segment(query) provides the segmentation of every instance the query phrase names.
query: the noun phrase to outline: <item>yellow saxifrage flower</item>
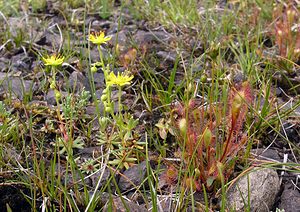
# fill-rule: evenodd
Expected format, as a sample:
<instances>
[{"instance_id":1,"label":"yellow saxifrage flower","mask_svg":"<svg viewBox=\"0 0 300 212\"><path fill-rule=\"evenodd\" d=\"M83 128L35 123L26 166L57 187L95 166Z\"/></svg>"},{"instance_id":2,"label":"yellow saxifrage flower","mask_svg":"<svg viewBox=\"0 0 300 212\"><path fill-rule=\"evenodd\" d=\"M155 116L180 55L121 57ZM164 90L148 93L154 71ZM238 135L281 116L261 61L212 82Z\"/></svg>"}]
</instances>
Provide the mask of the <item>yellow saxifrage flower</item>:
<instances>
[{"instance_id":1,"label":"yellow saxifrage flower","mask_svg":"<svg viewBox=\"0 0 300 212\"><path fill-rule=\"evenodd\" d=\"M43 63L44 61L45 66L57 66L61 65L64 61L65 57L64 59L64 56L59 55L55 55L55 54L50 56L44 57L42 57Z\"/></svg>"},{"instance_id":2,"label":"yellow saxifrage flower","mask_svg":"<svg viewBox=\"0 0 300 212\"><path fill-rule=\"evenodd\" d=\"M105 36L104 32L98 32L100 33L90 34L89 37L89 41L90 41L95 44L99 45L104 44L108 41L111 40L111 36Z\"/></svg>"},{"instance_id":3,"label":"yellow saxifrage flower","mask_svg":"<svg viewBox=\"0 0 300 212\"><path fill-rule=\"evenodd\" d=\"M125 85L129 85L131 84L131 80L135 77L133 76L129 76L124 73L120 74L119 72L117 76L112 72L111 71L107 77L107 85L112 86L112 85L116 85L121 87Z\"/></svg>"}]
</instances>

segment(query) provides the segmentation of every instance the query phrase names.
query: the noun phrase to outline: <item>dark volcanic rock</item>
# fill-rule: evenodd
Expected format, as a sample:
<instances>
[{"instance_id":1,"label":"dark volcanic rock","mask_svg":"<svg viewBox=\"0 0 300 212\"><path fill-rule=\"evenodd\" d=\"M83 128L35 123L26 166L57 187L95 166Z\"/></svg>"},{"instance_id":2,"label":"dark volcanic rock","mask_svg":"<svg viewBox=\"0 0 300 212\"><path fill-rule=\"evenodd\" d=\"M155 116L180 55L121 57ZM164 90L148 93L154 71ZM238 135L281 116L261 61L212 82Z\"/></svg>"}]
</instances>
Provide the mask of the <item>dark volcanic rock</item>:
<instances>
[{"instance_id":1,"label":"dark volcanic rock","mask_svg":"<svg viewBox=\"0 0 300 212\"><path fill-rule=\"evenodd\" d=\"M133 202L131 202L125 199L124 198L122 202L122 199L119 197L113 197L111 202L107 202L105 206L104 207L103 211L107 211L124 212L128 212L126 211L135 212L147 212L148 210L143 206L137 204Z\"/></svg>"},{"instance_id":2,"label":"dark volcanic rock","mask_svg":"<svg viewBox=\"0 0 300 212\"><path fill-rule=\"evenodd\" d=\"M282 129L281 128L280 133L283 135L287 135L288 140L295 144L295 145L299 145L300 139L300 124L296 121L290 120L292 121L287 121L283 123L283 126L284 130ZM289 148L289 143L285 140L284 140L280 137L278 137L275 141L275 145L277 145L277 147L282 148L284 147ZM273 137L271 136L270 136L271 138Z\"/></svg>"},{"instance_id":3,"label":"dark volcanic rock","mask_svg":"<svg viewBox=\"0 0 300 212\"><path fill-rule=\"evenodd\" d=\"M123 175L121 175L118 185L119 185L119 190L120 188L121 192L128 191L131 189L132 189L137 186L140 186L145 178L147 171L147 161L143 161L143 162L139 164L129 168L128 170L124 171Z\"/></svg>"},{"instance_id":4,"label":"dark volcanic rock","mask_svg":"<svg viewBox=\"0 0 300 212\"><path fill-rule=\"evenodd\" d=\"M47 94L45 98L46 98L47 103L50 105L56 105L55 93L54 91L50 89ZM66 97L68 94L67 92L61 91L62 97Z\"/></svg>"},{"instance_id":5,"label":"dark volcanic rock","mask_svg":"<svg viewBox=\"0 0 300 212\"><path fill-rule=\"evenodd\" d=\"M175 62L176 58L176 56L177 56L175 52L168 52L164 51L160 51L156 53L159 58L164 62L169 62L167 63L173 64Z\"/></svg>"},{"instance_id":6,"label":"dark volcanic rock","mask_svg":"<svg viewBox=\"0 0 300 212\"><path fill-rule=\"evenodd\" d=\"M127 32L123 30L118 33L114 33L116 34L112 35L112 39L111 39L110 43L114 44L118 44L119 46L123 47L127 45L128 45L129 41L128 39L129 37Z\"/></svg>"},{"instance_id":7,"label":"dark volcanic rock","mask_svg":"<svg viewBox=\"0 0 300 212\"><path fill-rule=\"evenodd\" d=\"M170 40L170 35L167 33L163 31L155 31L149 32L141 30L139 30L134 37L134 41L138 43L137 44L147 43L156 41L159 42L166 42Z\"/></svg>"},{"instance_id":8,"label":"dark volcanic rock","mask_svg":"<svg viewBox=\"0 0 300 212\"><path fill-rule=\"evenodd\" d=\"M9 206L12 210L13 211L27 212L32 211L29 203L26 199L24 195L29 195L30 191L25 189L24 186L15 184L7 185L4 184L0 186L0 211L7 211L7 206Z\"/></svg>"},{"instance_id":9,"label":"dark volcanic rock","mask_svg":"<svg viewBox=\"0 0 300 212\"><path fill-rule=\"evenodd\" d=\"M87 91L91 91L91 90L88 78L81 73L82 72L75 71L70 75L69 79L69 83L72 90L73 89L77 92L82 90L85 89Z\"/></svg>"},{"instance_id":10,"label":"dark volcanic rock","mask_svg":"<svg viewBox=\"0 0 300 212\"><path fill-rule=\"evenodd\" d=\"M102 177L100 181L99 188L100 189L104 186L105 186L110 177L110 170L107 168L103 171L98 172L95 174L93 174L90 178L92 187L95 188L101 175L102 175ZM113 183L111 181L111 187L113 187ZM103 172L103 174L101 173Z\"/></svg>"},{"instance_id":11,"label":"dark volcanic rock","mask_svg":"<svg viewBox=\"0 0 300 212\"><path fill-rule=\"evenodd\" d=\"M94 81L96 89L100 88L104 88L105 86L104 77L104 73L102 73L104 72L100 73L96 72L98 73L94 73Z\"/></svg>"},{"instance_id":12,"label":"dark volcanic rock","mask_svg":"<svg viewBox=\"0 0 300 212\"><path fill-rule=\"evenodd\" d=\"M13 72L22 71L20 72L29 71L32 63L32 59L29 57L24 53L22 54L18 54L14 56L11 58L12 70Z\"/></svg>"},{"instance_id":13,"label":"dark volcanic rock","mask_svg":"<svg viewBox=\"0 0 300 212\"><path fill-rule=\"evenodd\" d=\"M33 85L33 81L27 80L22 80L21 78L17 77L6 77L3 73L0 77L1 77L0 82L0 93L5 94L7 98L9 96L23 100L24 96L30 93L34 87Z\"/></svg>"},{"instance_id":14,"label":"dark volcanic rock","mask_svg":"<svg viewBox=\"0 0 300 212\"><path fill-rule=\"evenodd\" d=\"M0 60L0 71L3 72L8 69L10 61L9 63L9 60L7 58L1 57Z\"/></svg>"},{"instance_id":15,"label":"dark volcanic rock","mask_svg":"<svg viewBox=\"0 0 300 212\"><path fill-rule=\"evenodd\" d=\"M283 192L281 196L281 202L279 206L280 209L284 209L285 212L293 212L300 211L300 193L297 189L295 190L291 188L289 187L291 186L286 185Z\"/></svg>"},{"instance_id":16,"label":"dark volcanic rock","mask_svg":"<svg viewBox=\"0 0 300 212\"><path fill-rule=\"evenodd\" d=\"M281 159L279 155L277 150L275 149L270 148L268 149L255 149L250 152L253 153L255 157L258 157L256 158L262 160L279 161L277 162L281 161Z\"/></svg>"}]
</instances>

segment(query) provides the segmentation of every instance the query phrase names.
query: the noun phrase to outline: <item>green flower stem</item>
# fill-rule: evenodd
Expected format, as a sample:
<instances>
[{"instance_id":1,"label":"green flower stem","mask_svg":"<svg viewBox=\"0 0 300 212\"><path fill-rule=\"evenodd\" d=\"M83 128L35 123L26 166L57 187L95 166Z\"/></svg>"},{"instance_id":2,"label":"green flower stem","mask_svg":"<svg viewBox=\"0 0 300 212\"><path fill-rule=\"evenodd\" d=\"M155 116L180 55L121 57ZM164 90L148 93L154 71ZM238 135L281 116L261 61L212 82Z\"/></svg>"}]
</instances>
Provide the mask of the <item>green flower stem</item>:
<instances>
[{"instance_id":1,"label":"green flower stem","mask_svg":"<svg viewBox=\"0 0 300 212\"><path fill-rule=\"evenodd\" d=\"M120 120L122 117L121 118L122 114L121 112L122 110L121 96L122 94L122 87L120 86L118 86L119 90L118 95L118 102L119 112L119 116Z\"/></svg>"},{"instance_id":2,"label":"green flower stem","mask_svg":"<svg viewBox=\"0 0 300 212\"><path fill-rule=\"evenodd\" d=\"M124 118L122 114L122 104L121 100L122 92L122 86L118 86L118 101L119 115L118 117L120 125L119 127L118 125L119 129L119 133L121 140L122 145L125 150L126 147L126 141L124 139L124 129L122 129L124 125Z\"/></svg>"},{"instance_id":3,"label":"green flower stem","mask_svg":"<svg viewBox=\"0 0 300 212\"><path fill-rule=\"evenodd\" d=\"M59 121L61 122L62 120L60 112L60 104L58 99L56 99L57 107L57 109L56 110Z\"/></svg>"},{"instance_id":4,"label":"green flower stem","mask_svg":"<svg viewBox=\"0 0 300 212\"><path fill-rule=\"evenodd\" d=\"M100 115L98 114L100 114L100 110L97 97L96 97L95 93L96 93L94 77L94 73L90 70L91 75L90 73L92 83L91 84L91 90L94 95L93 94L93 99L96 104L95 106L96 110L96 114Z\"/></svg>"},{"instance_id":5,"label":"green flower stem","mask_svg":"<svg viewBox=\"0 0 300 212\"><path fill-rule=\"evenodd\" d=\"M60 103L58 98L56 98L55 92L56 91L52 89L54 92L55 98L57 105L56 111L57 115L58 118L61 123L62 119L60 112ZM56 71L54 66L51 66L51 76L53 81L56 82ZM51 79L50 82L51 83L52 83Z\"/></svg>"},{"instance_id":6,"label":"green flower stem","mask_svg":"<svg viewBox=\"0 0 300 212\"><path fill-rule=\"evenodd\" d=\"M52 81L50 81L51 84L53 80L56 86L56 71L52 68L54 67L51 67L51 71Z\"/></svg>"},{"instance_id":7,"label":"green flower stem","mask_svg":"<svg viewBox=\"0 0 300 212\"><path fill-rule=\"evenodd\" d=\"M102 64L103 71L105 68L103 57L103 54L101 49L101 45L97 45L98 50L100 58L100 61ZM105 77L106 79L106 76Z\"/></svg>"},{"instance_id":8,"label":"green flower stem","mask_svg":"<svg viewBox=\"0 0 300 212\"><path fill-rule=\"evenodd\" d=\"M97 47L99 54L100 60L102 67L102 68L104 75L105 82L107 82L107 77L108 73L105 66L104 62L103 55L101 48L101 45L97 45ZM110 87L106 86L107 90L108 88L107 97L107 103L110 104L111 104L110 98L111 96L111 91ZM106 112L104 107L103 114L103 116L106 117ZM93 78L92 79L93 81Z\"/></svg>"}]
</instances>

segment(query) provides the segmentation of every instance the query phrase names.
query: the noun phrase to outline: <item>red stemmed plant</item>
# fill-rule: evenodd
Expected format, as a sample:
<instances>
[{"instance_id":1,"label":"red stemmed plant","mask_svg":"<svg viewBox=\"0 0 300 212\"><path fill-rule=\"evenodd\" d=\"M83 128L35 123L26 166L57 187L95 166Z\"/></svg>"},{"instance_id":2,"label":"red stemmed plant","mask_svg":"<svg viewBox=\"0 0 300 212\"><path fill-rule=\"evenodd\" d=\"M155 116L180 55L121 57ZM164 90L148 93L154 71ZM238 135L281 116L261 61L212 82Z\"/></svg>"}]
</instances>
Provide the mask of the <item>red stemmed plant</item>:
<instances>
[{"instance_id":1,"label":"red stemmed plant","mask_svg":"<svg viewBox=\"0 0 300 212\"><path fill-rule=\"evenodd\" d=\"M221 173L226 181L232 173L238 152L244 148L247 141L247 134L243 132L243 124L245 120L248 109L248 107L252 102L251 88L248 82L243 82L232 87L229 94L227 105L215 104L211 104L207 107L197 106L195 99L191 99L187 105L180 103L176 104L171 114L172 125L176 130L176 136L180 145L180 151L184 160L184 169L189 170L193 169L192 176L187 176L183 180L185 185L191 185L196 190L202 190L200 185L204 184L209 191L220 184ZM227 109L226 115L221 115L225 106Z\"/></svg>"},{"instance_id":2,"label":"red stemmed plant","mask_svg":"<svg viewBox=\"0 0 300 212\"><path fill-rule=\"evenodd\" d=\"M273 15L274 25L275 25L274 29L275 41L278 46L279 50L280 56L297 62L299 60L300 52L300 28L299 24L300 16L298 9L291 1L289 4L279 4L274 8Z\"/></svg>"}]
</instances>

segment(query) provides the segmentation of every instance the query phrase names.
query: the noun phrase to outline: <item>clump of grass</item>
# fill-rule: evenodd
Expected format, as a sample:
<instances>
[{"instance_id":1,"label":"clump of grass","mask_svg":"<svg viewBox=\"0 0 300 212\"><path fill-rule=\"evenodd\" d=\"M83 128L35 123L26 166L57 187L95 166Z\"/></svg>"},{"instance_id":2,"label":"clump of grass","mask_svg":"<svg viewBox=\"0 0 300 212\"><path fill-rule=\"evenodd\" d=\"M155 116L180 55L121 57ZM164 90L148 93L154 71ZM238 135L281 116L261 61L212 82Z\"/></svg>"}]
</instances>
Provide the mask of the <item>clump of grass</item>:
<instances>
[{"instance_id":1,"label":"clump of grass","mask_svg":"<svg viewBox=\"0 0 300 212\"><path fill-rule=\"evenodd\" d=\"M145 16L144 18L150 18L154 20L158 18L155 17L160 17L160 22L166 25L183 25L192 26L199 22L200 18L199 11L200 5L198 1L194 0L186 0L178 1L174 0L168 1L164 1L154 0L145 2L140 0L134 0L134 4L137 9L141 11Z\"/></svg>"},{"instance_id":2,"label":"clump of grass","mask_svg":"<svg viewBox=\"0 0 300 212\"><path fill-rule=\"evenodd\" d=\"M0 3L0 11L4 13L6 15L10 16L19 14L18 8L19 6L19 2L18 0L14 0L8 1L1 0Z\"/></svg>"},{"instance_id":3,"label":"clump of grass","mask_svg":"<svg viewBox=\"0 0 300 212\"><path fill-rule=\"evenodd\" d=\"M18 123L19 125L17 118L12 114L10 110L7 109L5 104L1 101L0 102L0 143L12 142L13 143L18 140L17 131L18 133Z\"/></svg>"},{"instance_id":4,"label":"clump of grass","mask_svg":"<svg viewBox=\"0 0 300 212\"><path fill-rule=\"evenodd\" d=\"M45 10L47 6L47 1L45 0L31 0L30 2L30 6L31 6L33 11L36 12L45 11Z\"/></svg>"}]
</instances>

